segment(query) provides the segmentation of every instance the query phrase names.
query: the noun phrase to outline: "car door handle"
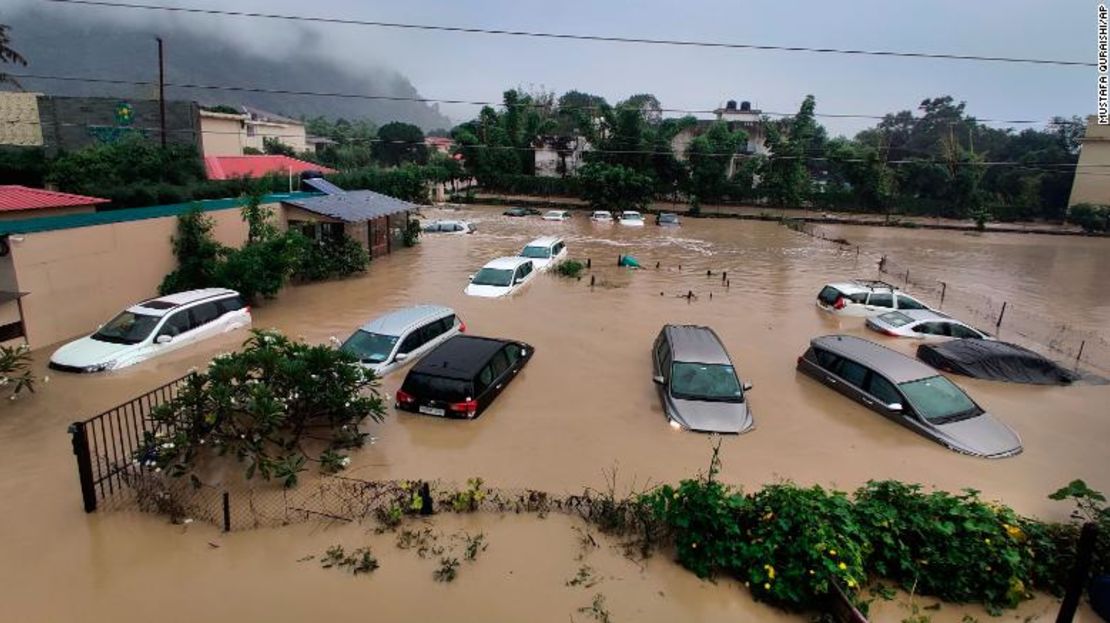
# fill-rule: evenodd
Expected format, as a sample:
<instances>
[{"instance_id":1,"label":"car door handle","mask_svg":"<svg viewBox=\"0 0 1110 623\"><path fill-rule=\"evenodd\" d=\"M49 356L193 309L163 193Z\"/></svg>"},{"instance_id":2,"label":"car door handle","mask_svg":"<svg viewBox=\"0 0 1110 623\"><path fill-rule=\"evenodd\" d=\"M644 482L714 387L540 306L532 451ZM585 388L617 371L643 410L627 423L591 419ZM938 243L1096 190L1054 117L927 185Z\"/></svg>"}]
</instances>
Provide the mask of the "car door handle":
<instances>
[{"instance_id":1,"label":"car door handle","mask_svg":"<svg viewBox=\"0 0 1110 623\"><path fill-rule=\"evenodd\" d=\"M826 377L826 381L827 381L831 384L837 384L837 380L830 377Z\"/></svg>"},{"instance_id":2,"label":"car door handle","mask_svg":"<svg viewBox=\"0 0 1110 623\"><path fill-rule=\"evenodd\" d=\"M873 406L874 402L865 398L861 398L861 400L864 404L869 406Z\"/></svg>"},{"instance_id":3,"label":"car door handle","mask_svg":"<svg viewBox=\"0 0 1110 623\"><path fill-rule=\"evenodd\" d=\"M497 385L496 385L495 389L499 389L498 390L502 388L503 384L499 384Z\"/></svg>"}]
</instances>

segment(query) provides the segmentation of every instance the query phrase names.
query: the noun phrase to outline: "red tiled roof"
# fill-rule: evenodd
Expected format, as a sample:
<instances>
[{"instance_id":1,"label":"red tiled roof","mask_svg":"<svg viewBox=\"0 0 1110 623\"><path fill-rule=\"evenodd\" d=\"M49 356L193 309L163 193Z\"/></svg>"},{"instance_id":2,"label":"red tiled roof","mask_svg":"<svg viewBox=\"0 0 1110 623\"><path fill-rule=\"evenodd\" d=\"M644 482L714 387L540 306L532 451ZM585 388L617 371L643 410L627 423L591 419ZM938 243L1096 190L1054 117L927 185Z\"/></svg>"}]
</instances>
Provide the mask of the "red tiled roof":
<instances>
[{"instance_id":1,"label":"red tiled roof","mask_svg":"<svg viewBox=\"0 0 1110 623\"><path fill-rule=\"evenodd\" d=\"M223 180L241 177L260 177L270 174L288 175L291 170L294 174L306 171L319 171L323 173L335 173L334 169L282 155L250 155L246 156L209 156L204 158L208 180Z\"/></svg>"},{"instance_id":2,"label":"red tiled roof","mask_svg":"<svg viewBox=\"0 0 1110 623\"><path fill-rule=\"evenodd\" d=\"M0 185L0 211L10 211L33 210L66 207L87 206L108 203L108 199L99 198L33 188L19 185Z\"/></svg>"}]
</instances>

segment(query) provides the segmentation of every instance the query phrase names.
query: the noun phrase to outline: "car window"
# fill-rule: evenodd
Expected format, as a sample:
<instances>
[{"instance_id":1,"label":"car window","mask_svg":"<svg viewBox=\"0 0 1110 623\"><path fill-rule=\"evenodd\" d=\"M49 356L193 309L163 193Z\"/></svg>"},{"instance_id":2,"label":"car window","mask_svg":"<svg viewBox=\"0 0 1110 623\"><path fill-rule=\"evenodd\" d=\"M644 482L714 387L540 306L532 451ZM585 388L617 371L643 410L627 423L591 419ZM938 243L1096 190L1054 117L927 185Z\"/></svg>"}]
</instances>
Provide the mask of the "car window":
<instances>
[{"instance_id":1,"label":"car window","mask_svg":"<svg viewBox=\"0 0 1110 623\"><path fill-rule=\"evenodd\" d=\"M510 367L516 364L521 358L521 352L522 350L518 344L508 344L505 349L506 356L509 362Z\"/></svg>"},{"instance_id":2,"label":"car window","mask_svg":"<svg viewBox=\"0 0 1110 623\"><path fill-rule=\"evenodd\" d=\"M450 402L455 402L467 399L472 397L470 383L462 380L439 377L421 373L410 373L403 382L402 389L406 392L420 399L429 399Z\"/></svg>"},{"instance_id":3,"label":"car window","mask_svg":"<svg viewBox=\"0 0 1110 623\"><path fill-rule=\"evenodd\" d=\"M159 335L167 335L174 337L188 331L192 328L192 322L188 310L183 310L174 313L168 317L162 327L159 331Z\"/></svg>"},{"instance_id":4,"label":"car window","mask_svg":"<svg viewBox=\"0 0 1110 623\"><path fill-rule=\"evenodd\" d=\"M226 313L242 309L247 306L240 296L234 296L232 297L222 299L216 302L221 315Z\"/></svg>"},{"instance_id":5,"label":"car window","mask_svg":"<svg viewBox=\"0 0 1110 623\"><path fill-rule=\"evenodd\" d=\"M661 373L665 378L669 376L670 364L670 351L669 344L665 338L659 340L659 344L657 350L657 361L659 365Z\"/></svg>"},{"instance_id":6,"label":"car window","mask_svg":"<svg viewBox=\"0 0 1110 623\"><path fill-rule=\"evenodd\" d=\"M192 315L193 327L199 327L212 321L218 318L221 314L217 306L214 302L206 302L191 308L189 310Z\"/></svg>"},{"instance_id":7,"label":"car window","mask_svg":"<svg viewBox=\"0 0 1110 623\"><path fill-rule=\"evenodd\" d=\"M897 297L898 309L926 309L924 305L913 299L907 296L899 294Z\"/></svg>"},{"instance_id":8,"label":"car window","mask_svg":"<svg viewBox=\"0 0 1110 623\"><path fill-rule=\"evenodd\" d=\"M867 292L861 293L856 293L848 295L848 299L853 303L860 304L865 304L867 301Z\"/></svg>"},{"instance_id":9,"label":"car window","mask_svg":"<svg viewBox=\"0 0 1110 623\"><path fill-rule=\"evenodd\" d=\"M835 304L837 299L841 296L841 293L835 288L831 286L825 286L819 294L817 298L827 305L831 306Z\"/></svg>"},{"instance_id":10,"label":"car window","mask_svg":"<svg viewBox=\"0 0 1110 623\"><path fill-rule=\"evenodd\" d=\"M495 378L491 365L487 365L478 374L476 385L476 393L480 394L493 383L493 379Z\"/></svg>"},{"instance_id":11,"label":"car window","mask_svg":"<svg viewBox=\"0 0 1110 623\"><path fill-rule=\"evenodd\" d=\"M490 362L490 366L492 366L494 378L498 378L502 376L509 367L509 362L506 354L503 349L495 353Z\"/></svg>"},{"instance_id":12,"label":"car window","mask_svg":"<svg viewBox=\"0 0 1110 623\"><path fill-rule=\"evenodd\" d=\"M841 358L830 352L819 349L814 349L814 355L819 365L823 368L830 371L834 371Z\"/></svg>"},{"instance_id":13,"label":"car window","mask_svg":"<svg viewBox=\"0 0 1110 623\"><path fill-rule=\"evenodd\" d=\"M896 389L893 384L877 374L872 373L868 382L868 387L866 391L885 405L902 402L901 396Z\"/></svg>"},{"instance_id":14,"label":"car window","mask_svg":"<svg viewBox=\"0 0 1110 623\"><path fill-rule=\"evenodd\" d=\"M671 394L677 398L695 400L733 402L743 402L743 391L732 365L675 362L672 369Z\"/></svg>"},{"instance_id":15,"label":"car window","mask_svg":"<svg viewBox=\"0 0 1110 623\"><path fill-rule=\"evenodd\" d=\"M959 324L953 323L949 323L950 335L957 338L964 338L981 339L982 335L977 331Z\"/></svg>"},{"instance_id":16,"label":"car window","mask_svg":"<svg viewBox=\"0 0 1110 623\"><path fill-rule=\"evenodd\" d=\"M935 424L940 424L976 416L983 413L961 389L946 378L940 375L900 384L899 386L917 413L926 420Z\"/></svg>"},{"instance_id":17,"label":"car window","mask_svg":"<svg viewBox=\"0 0 1110 623\"><path fill-rule=\"evenodd\" d=\"M416 329L411 332L402 342L398 350L399 353L409 353L417 349L426 342L425 335L421 329Z\"/></svg>"},{"instance_id":18,"label":"car window","mask_svg":"<svg viewBox=\"0 0 1110 623\"><path fill-rule=\"evenodd\" d=\"M846 359L841 359L840 363L837 367L836 374L849 383L857 387L862 388L868 372L867 368L853 361Z\"/></svg>"},{"instance_id":19,"label":"car window","mask_svg":"<svg viewBox=\"0 0 1110 623\"><path fill-rule=\"evenodd\" d=\"M446 330L443 321L445 319L437 319L426 324L421 330L423 333L425 342L432 340L441 335Z\"/></svg>"},{"instance_id":20,"label":"car window","mask_svg":"<svg viewBox=\"0 0 1110 623\"><path fill-rule=\"evenodd\" d=\"M879 307L893 308L894 304L892 293L886 293L872 292L868 301L868 304L872 306Z\"/></svg>"},{"instance_id":21,"label":"car window","mask_svg":"<svg viewBox=\"0 0 1110 623\"><path fill-rule=\"evenodd\" d=\"M916 333L928 335L947 335L946 325L944 323L934 322L923 322L913 327L913 331Z\"/></svg>"},{"instance_id":22,"label":"car window","mask_svg":"<svg viewBox=\"0 0 1110 623\"><path fill-rule=\"evenodd\" d=\"M383 363L393 351L393 347L397 343L398 337L368 332L360 329L353 334L342 345L340 349L353 355L361 361L368 363Z\"/></svg>"},{"instance_id":23,"label":"car window","mask_svg":"<svg viewBox=\"0 0 1110 623\"><path fill-rule=\"evenodd\" d=\"M486 267L480 270L471 282L472 284L477 286L482 285L503 287L512 286L513 271L506 269L498 269Z\"/></svg>"},{"instance_id":24,"label":"car window","mask_svg":"<svg viewBox=\"0 0 1110 623\"><path fill-rule=\"evenodd\" d=\"M914 321L908 316L899 312L889 312L880 315L879 319L896 328L901 327Z\"/></svg>"},{"instance_id":25,"label":"car window","mask_svg":"<svg viewBox=\"0 0 1110 623\"><path fill-rule=\"evenodd\" d=\"M125 311L120 314L103 326L91 337L95 340L121 344L136 344L147 338L157 325L162 317Z\"/></svg>"}]
</instances>

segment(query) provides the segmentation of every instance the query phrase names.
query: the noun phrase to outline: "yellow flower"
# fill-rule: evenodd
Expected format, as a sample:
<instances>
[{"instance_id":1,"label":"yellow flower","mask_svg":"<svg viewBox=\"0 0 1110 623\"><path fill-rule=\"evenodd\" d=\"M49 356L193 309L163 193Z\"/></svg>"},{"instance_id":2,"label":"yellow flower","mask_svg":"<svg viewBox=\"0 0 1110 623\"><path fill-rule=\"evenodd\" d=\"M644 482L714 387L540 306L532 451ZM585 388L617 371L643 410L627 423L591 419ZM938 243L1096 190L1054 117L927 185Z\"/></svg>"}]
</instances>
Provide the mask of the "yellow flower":
<instances>
[{"instance_id":1,"label":"yellow flower","mask_svg":"<svg viewBox=\"0 0 1110 623\"><path fill-rule=\"evenodd\" d=\"M768 565L767 564L766 569L768 573L768 577L771 579L775 579L775 570L772 566Z\"/></svg>"},{"instance_id":2,"label":"yellow flower","mask_svg":"<svg viewBox=\"0 0 1110 623\"><path fill-rule=\"evenodd\" d=\"M853 578L849 578L846 584L850 587L854 587L856 586L856 582Z\"/></svg>"},{"instance_id":3,"label":"yellow flower","mask_svg":"<svg viewBox=\"0 0 1110 623\"><path fill-rule=\"evenodd\" d=\"M765 590L770 590L770 584L765 582L763 586Z\"/></svg>"},{"instance_id":4,"label":"yellow flower","mask_svg":"<svg viewBox=\"0 0 1110 623\"><path fill-rule=\"evenodd\" d=\"M990 539L989 538L985 538L984 541L985 544L990 545L991 543Z\"/></svg>"},{"instance_id":5,"label":"yellow flower","mask_svg":"<svg viewBox=\"0 0 1110 623\"><path fill-rule=\"evenodd\" d=\"M815 571L812 569L811 568L808 572L810 576L815 575Z\"/></svg>"},{"instance_id":6,"label":"yellow flower","mask_svg":"<svg viewBox=\"0 0 1110 623\"><path fill-rule=\"evenodd\" d=\"M1016 540L1021 541L1025 540L1025 535L1023 531L1019 527L1005 524L1003 524L1006 531L1010 536Z\"/></svg>"},{"instance_id":7,"label":"yellow flower","mask_svg":"<svg viewBox=\"0 0 1110 623\"><path fill-rule=\"evenodd\" d=\"M837 554L836 550L834 549L831 549L827 551L830 556L836 556Z\"/></svg>"},{"instance_id":8,"label":"yellow flower","mask_svg":"<svg viewBox=\"0 0 1110 623\"><path fill-rule=\"evenodd\" d=\"M847 567L846 563L842 562L841 561L838 565L838 568L841 570L845 570L848 568Z\"/></svg>"}]
</instances>

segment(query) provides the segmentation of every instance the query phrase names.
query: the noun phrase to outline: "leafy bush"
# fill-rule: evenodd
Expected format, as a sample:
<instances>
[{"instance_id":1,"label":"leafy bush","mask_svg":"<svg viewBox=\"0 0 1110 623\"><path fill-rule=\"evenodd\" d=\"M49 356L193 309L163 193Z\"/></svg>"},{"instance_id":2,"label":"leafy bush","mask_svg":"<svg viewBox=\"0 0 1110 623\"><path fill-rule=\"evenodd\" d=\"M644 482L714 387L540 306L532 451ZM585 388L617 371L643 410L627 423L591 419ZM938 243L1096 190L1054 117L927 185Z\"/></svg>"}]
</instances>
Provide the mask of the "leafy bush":
<instances>
[{"instance_id":1,"label":"leafy bush","mask_svg":"<svg viewBox=\"0 0 1110 623\"><path fill-rule=\"evenodd\" d=\"M275 235L256 242L249 243L238 249L225 247L221 249L220 258L214 267L212 285L237 290L247 301L257 301L259 297L272 298L279 292L300 262L307 239L296 231L290 231Z\"/></svg>"},{"instance_id":2,"label":"leafy bush","mask_svg":"<svg viewBox=\"0 0 1110 623\"><path fill-rule=\"evenodd\" d=\"M242 351L214 358L206 371L196 373L173 400L156 408L151 415L157 432L147 432L135 460L174 477L190 476L195 485L201 484L197 473L207 460L229 456L245 466L245 477L250 480L257 474L267 480L277 479L287 487L293 486L309 461L320 462L324 452L329 453L328 472L349 462L340 452L363 445L366 435L357 428L367 419L382 421L385 411L373 374L361 367L354 356L326 345L312 346L286 338L279 333L255 330ZM318 456L312 456L313 445L325 446Z\"/></svg>"},{"instance_id":3,"label":"leafy bush","mask_svg":"<svg viewBox=\"0 0 1110 623\"><path fill-rule=\"evenodd\" d=\"M556 273L562 276L572 278L577 278L581 272L585 269L585 264L580 261L572 259L568 259L558 263L555 267Z\"/></svg>"},{"instance_id":4,"label":"leafy bush","mask_svg":"<svg viewBox=\"0 0 1110 623\"><path fill-rule=\"evenodd\" d=\"M1110 206L1100 205L1094 205L1087 203L1073 205L1069 210L1067 216L1068 221L1079 226L1086 232L1105 232L1110 230Z\"/></svg>"},{"instance_id":5,"label":"leafy bush","mask_svg":"<svg viewBox=\"0 0 1110 623\"><path fill-rule=\"evenodd\" d=\"M410 219L407 223L403 231L403 244L407 247L413 247L419 242L419 238L422 232L420 222L414 219Z\"/></svg>"},{"instance_id":6,"label":"leafy bush","mask_svg":"<svg viewBox=\"0 0 1110 623\"><path fill-rule=\"evenodd\" d=\"M178 260L178 268L166 276L159 287L159 293L165 294L206 287L215 282L214 274L221 247L211 236L214 220L196 207L178 217L177 235L171 238L173 251Z\"/></svg>"},{"instance_id":7,"label":"leafy bush","mask_svg":"<svg viewBox=\"0 0 1110 623\"><path fill-rule=\"evenodd\" d=\"M30 369L31 365L30 348L25 345L13 346L0 346L0 387L11 391L10 398L14 398L24 390L34 393L36 379Z\"/></svg>"},{"instance_id":8,"label":"leafy bush","mask_svg":"<svg viewBox=\"0 0 1110 623\"><path fill-rule=\"evenodd\" d=\"M1016 606L1033 589L1030 571L1031 561L1019 517L1008 507L983 503L975 491L969 490L958 496L941 491L923 493L920 486L891 481L869 482L856 493L856 513L873 547L869 565L872 571L882 577L899 582L904 588L955 602L981 602L992 610Z\"/></svg>"},{"instance_id":9,"label":"leafy bush","mask_svg":"<svg viewBox=\"0 0 1110 623\"><path fill-rule=\"evenodd\" d=\"M615 211L642 209L652 200L654 193L654 182L651 176L622 165L610 165L602 163L591 163L582 167L579 172L580 195L594 208Z\"/></svg>"},{"instance_id":10,"label":"leafy bush","mask_svg":"<svg viewBox=\"0 0 1110 623\"><path fill-rule=\"evenodd\" d=\"M387 169L372 167L345 171L327 176L328 180L342 188L349 190L364 189L373 191L416 204L429 204L427 183L433 172L426 168L411 163L397 168Z\"/></svg>"},{"instance_id":11,"label":"leafy bush","mask_svg":"<svg viewBox=\"0 0 1110 623\"><path fill-rule=\"evenodd\" d=\"M368 253L358 242L345 234L341 239L311 241L306 244L301 254L294 275L303 280L314 281L349 276L366 270L370 260Z\"/></svg>"}]
</instances>

